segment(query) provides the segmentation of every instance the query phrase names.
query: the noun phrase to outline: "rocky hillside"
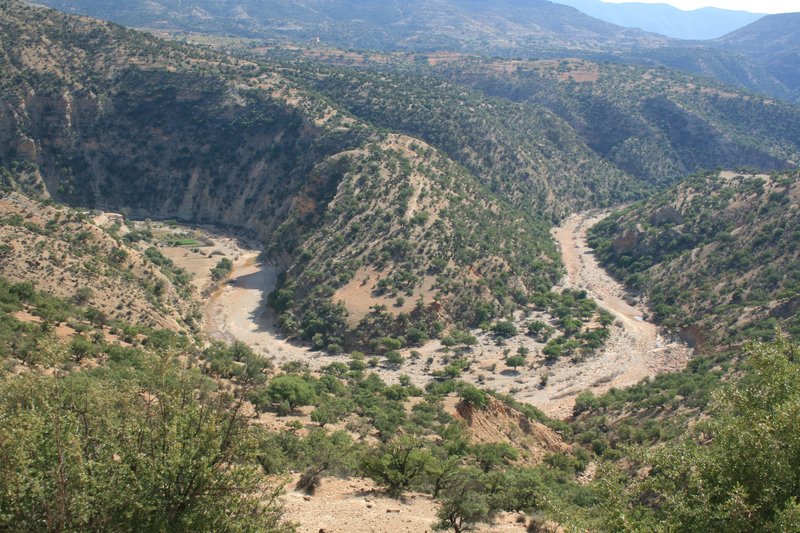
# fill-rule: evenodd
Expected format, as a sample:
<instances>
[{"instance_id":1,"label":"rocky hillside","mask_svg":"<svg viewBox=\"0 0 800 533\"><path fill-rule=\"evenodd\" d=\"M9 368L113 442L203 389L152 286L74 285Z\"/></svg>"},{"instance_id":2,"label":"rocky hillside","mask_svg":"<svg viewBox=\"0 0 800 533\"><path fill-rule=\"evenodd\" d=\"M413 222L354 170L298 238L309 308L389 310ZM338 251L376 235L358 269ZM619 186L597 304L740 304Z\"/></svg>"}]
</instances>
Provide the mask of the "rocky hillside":
<instances>
[{"instance_id":1,"label":"rocky hillside","mask_svg":"<svg viewBox=\"0 0 800 533\"><path fill-rule=\"evenodd\" d=\"M473 445L503 443L518 450L520 463L533 465L540 464L545 457L551 454L569 452L570 448L556 431L537 420L533 420L513 407L490 397L486 406L479 407L461 400L455 407L455 418L464 422L467 437Z\"/></svg>"},{"instance_id":2,"label":"rocky hillside","mask_svg":"<svg viewBox=\"0 0 800 533\"><path fill-rule=\"evenodd\" d=\"M771 337L778 326L795 337L800 335L800 232L800 176L797 172L760 175L733 172L699 174L673 189L614 214L593 228L590 242L603 262L632 288L645 296L658 319L668 326L684 330L699 343L730 343L743 338Z\"/></svg>"},{"instance_id":3,"label":"rocky hillside","mask_svg":"<svg viewBox=\"0 0 800 533\"><path fill-rule=\"evenodd\" d=\"M290 62L285 73L298 83L305 83L357 117L378 127L400 132L420 139L444 151L478 177L487 187L519 208L556 218L573 211L638 198L650 186L643 180L638 180L603 159L585 143L569 124L550 110L538 105L524 105L468 89L459 83L452 83L425 70L408 72L403 65L381 66L373 69L337 68L318 63Z\"/></svg>"},{"instance_id":4,"label":"rocky hillside","mask_svg":"<svg viewBox=\"0 0 800 533\"><path fill-rule=\"evenodd\" d=\"M303 242L280 290L273 295L273 306L283 313L283 325L321 346L341 345L347 321L356 326L362 346L378 337L408 337L409 326L419 332L411 335L437 336L444 321L475 326L491 318L505 314L535 294L546 293L558 278L560 263L546 224L498 199L465 170L425 143L405 136L390 135L381 141L341 155L340 168L342 179L317 232ZM280 236L275 241L291 245L291 240ZM326 301L343 302L335 306L324 305ZM421 338L408 341L415 345Z\"/></svg>"},{"instance_id":5,"label":"rocky hillside","mask_svg":"<svg viewBox=\"0 0 800 533\"><path fill-rule=\"evenodd\" d=\"M0 166L17 175L14 169L36 167L25 174L25 182L43 188L57 201L139 215L228 224L248 229L264 237L283 220L311 168L323 159L358 142L358 128L348 127L348 120L316 99L309 98L273 70L199 49L174 45L117 26L6 1L0 23L2 81L0 85ZM309 201L325 201L326 187L308 191Z\"/></svg>"},{"instance_id":6,"label":"rocky hillside","mask_svg":"<svg viewBox=\"0 0 800 533\"><path fill-rule=\"evenodd\" d=\"M314 50L304 54L318 61L286 61L285 75L309 85L357 117L383 128L399 130L442 149L519 208L531 208L557 217L576 210L628 201L656 188L672 185L692 171L723 166L747 166L768 170L792 168L800 162L800 111L798 107L739 91L711 80L670 70L573 59L525 61L486 60L455 54L421 54L402 56Z\"/></svg>"},{"instance_id":7,"label":"rocky hillside","mask_svg":"<svg viewBox=\"0 0 800 533\"><path fill-rule=\"evenodd\" d=\"M30 199L18 193L0 193L0 276L13 283L22 282L31 283L36 289L96 310L104 320L118 320L146 327L186 332L198 327L196 306L192 301L188 274L172 267L155 249L147 250L125 238L125 226L118 221L112 223L103 215L96 215Z\"/></svg>"}]
</instances>

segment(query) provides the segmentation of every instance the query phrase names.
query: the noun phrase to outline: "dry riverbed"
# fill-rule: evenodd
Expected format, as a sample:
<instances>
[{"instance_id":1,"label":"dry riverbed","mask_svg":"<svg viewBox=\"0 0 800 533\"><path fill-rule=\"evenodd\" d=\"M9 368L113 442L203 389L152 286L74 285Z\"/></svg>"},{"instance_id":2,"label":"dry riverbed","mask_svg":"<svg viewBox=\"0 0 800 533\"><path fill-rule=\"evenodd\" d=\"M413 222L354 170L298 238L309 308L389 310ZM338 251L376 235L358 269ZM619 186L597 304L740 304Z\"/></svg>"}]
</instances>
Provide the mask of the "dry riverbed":
<instances>
[{"instance_id":1,"label":"dry riverbed","mask_svg":"<svg viewBox=\"0 0 800 533\"><path fill-rule=\"evenodd\" d=\"M481 386L512 394L519 400L536 406L552 417L563 418L570 416L575 398L583 389L601 393L613 387L625 387L662 372L679 370L689 361L690 349L682 343L662 335L657 326L643 319L645 312L628 304L622 287L605 272L586 245L586 230L603 217L602 213L573 215L553 232L561 248L567 274L561 284L563 288L584 289L618 319L604 349L578 363L566 357L551 365L545 364L541 351L544 345L522 334L499 344L488 334L476 329L477 344L468 356L473 363L462 378ZM229 280L207 299L204 312L206 333L212 338L229 341L243 341L279 365L289 361L304 361L314 370L335 361L348 362L348 356L329 356L288 341L277 329L272 315L266 306L267 295L275 287L278 271L274 266L258 262L258 249L232 239L226 243L226 255L234 260L234 268ZM411 349L403 350L407 362L397 371L376 366L375 370L386 382L395 383L402 374L408 375L414 383L423 386L432 379L431 373L447 364L448 352L437 340L417 349L419 356L413 358ZM504 364L507 354L514 354L520 345L529 349L528 365L515 372ZM553 320L545 314L518 312L514 319L522 332L526 321L534 319ZM173 256L178 264L181 258Z\"/></svg>"},{"instance_id":2,"label":"dry riverbed","mask_svg":"<svg viewBox=\"0 0 800 533\"><path fill-rule=\"evenodd\" d=\"M560 227L554 229L554 235L560 247L566 271L562 286L574 289L583 289L604 308L616 316L618 325L601 353L578 366L560 368L551 379L552 386L563 391L542 399L546 404L545 411L563 414L568 404L571 410L574 396L586 389L603 392L613 387L619 388L629 386L659 373L679 370L685 366L692 350L675 336L662 334L658 326L644 319L645 310L634 307L626 301L624 288L601 267L586 242L586 234L589 228L604 218L605 214L584 214L571 215ZM569 398L567 405L560 401Z\"/></svg>"}]
</instances>

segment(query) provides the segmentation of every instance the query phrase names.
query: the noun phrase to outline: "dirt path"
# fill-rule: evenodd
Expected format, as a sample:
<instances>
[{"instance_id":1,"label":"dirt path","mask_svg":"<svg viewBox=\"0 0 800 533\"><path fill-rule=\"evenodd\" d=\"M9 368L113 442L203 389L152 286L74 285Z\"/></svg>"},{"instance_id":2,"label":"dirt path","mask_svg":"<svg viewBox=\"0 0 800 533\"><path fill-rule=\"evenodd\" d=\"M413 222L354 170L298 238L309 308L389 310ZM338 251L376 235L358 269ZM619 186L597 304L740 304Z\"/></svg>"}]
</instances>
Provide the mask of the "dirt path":
<instances>
[{"instance_id":1,"label":"dirt path","mask_svg":"<svg viewBox=\"0 0 800 533\"><path fill-rule=\"evenodd\" d=\"M315 355L306 348L290 343L278 331L272 314L268 310L266 304L267 296L276 286L278 271L276 267L258 261L258 250L241 249L239 259L235 262L230 279L211 296L205 308L205 329L211 338L228 342L241 341L268 357L273 357L279 363L291 360L310 360Z\"/></svg>"},{"instance_id":2,"label":"dirt path","mask_svg":"<svg viewBox=\"0 0 800 533\"><path fill-rule=\"evenodd\" d=\"M657 326L642 319L643 313L626 302L624 298L625 293L624 288L601 267L586 242L587 230L604 218L606 214L580 214L569 217L563 225L554 230L554 235L560 247L567 274L562 281L562 285L571 288L585 289L606 309L611 312L625 324L626 329L633 330L642 338L655 343L657 336Z\"/></svg>"},{"instance_id":3,"label":"dirt path","mask_svg":"<svg viewBox=\"0 0 800 533\"><path fill-rule=\"evenodd\" d=\"M288 492L284 498L286 518L299 524L299 533L317 533L322 531L332 533L418 533L432 531L439 505L427 494L410 492L401 500L387 497L370 479L341 479L325 477L317 491L311 497L295 491ZM520 533L527 531L527 521L517 521L519 514L500 512L492 524L481 524L473 530L479 533L497 533L501 532ZM300 476L294 474L290 488Z\"/></svg>"}]
</instances>

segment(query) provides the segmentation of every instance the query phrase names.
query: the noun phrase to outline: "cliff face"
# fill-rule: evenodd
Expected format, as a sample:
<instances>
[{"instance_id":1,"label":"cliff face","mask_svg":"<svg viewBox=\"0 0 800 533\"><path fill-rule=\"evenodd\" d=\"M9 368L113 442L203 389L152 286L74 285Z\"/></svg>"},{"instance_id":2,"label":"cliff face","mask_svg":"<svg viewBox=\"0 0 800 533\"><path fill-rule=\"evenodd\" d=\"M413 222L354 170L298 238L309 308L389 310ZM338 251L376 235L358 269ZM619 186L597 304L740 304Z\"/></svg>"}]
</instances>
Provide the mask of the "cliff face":
<instances>
[{"instance_id":1,"label":"cliff face","mask_svg":"<svg viewBox=\"0 0 800 533\"><path fill-rule=\"evenodd\" d=\"M339 115L290 86L280 76L247 63L195 49L172 46L120 28L12 3L0 28L3 45L2 78L15 82L0 85L0 98L9 105L0 107L0 167L35 166L35 173L43 177L45 190L30 191L48 194L60 202L120 211L136 216L166 217L243 227L265 239L284 220L311 169L326 158L358 142L358 138ZM38 23L39 31L28 31Z\"/></svg>"},{"instance_id":2,"label":"cliff face","mask_svg":"<svg viewBox=\"0 0 800 533\"><path fill-rule=\"evenodd\" d=\"M44 177L47 192L60 202L121 211L137 216L168 217L245 227L265 238L287 210L306 173L335 149L324 140L325 133L292 108L283 108L256 91L244 90L240 101L219 102L212 86L187 101L178 86L196 80L182 80L169 73L130 73L118 79L102 99L65 92L52 96L33 90L27 94L19 115L10 119L17 138L5 144L4 160L34 163ZM141 88L150 84L148 96L132 94L131 87Z\"/></svg>"}]
</instances>

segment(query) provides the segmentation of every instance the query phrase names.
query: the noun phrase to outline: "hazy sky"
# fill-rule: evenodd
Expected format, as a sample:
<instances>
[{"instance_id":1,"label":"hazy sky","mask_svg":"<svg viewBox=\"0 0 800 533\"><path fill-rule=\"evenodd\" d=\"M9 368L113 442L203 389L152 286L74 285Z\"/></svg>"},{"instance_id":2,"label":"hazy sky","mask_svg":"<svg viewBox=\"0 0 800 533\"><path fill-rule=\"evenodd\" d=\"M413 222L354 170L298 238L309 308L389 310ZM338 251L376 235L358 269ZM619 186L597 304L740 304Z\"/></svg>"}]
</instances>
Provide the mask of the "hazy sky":
<instances>
[{"instance_id":1,"label":"hazy sky","mask_svg":"<svg viewBox=\"0 0 800 533\"><path fill-rule=\"evenodd\" d=\"M728 9L741 10L759 13L771 13L800 12L800 0L687 0L636 0L637 2L652 3L667 3L684 10L691 10L703 7L716 7ZM632 0L603 0L608 2L621 3Z\"/></svg>"}]
</instances>

